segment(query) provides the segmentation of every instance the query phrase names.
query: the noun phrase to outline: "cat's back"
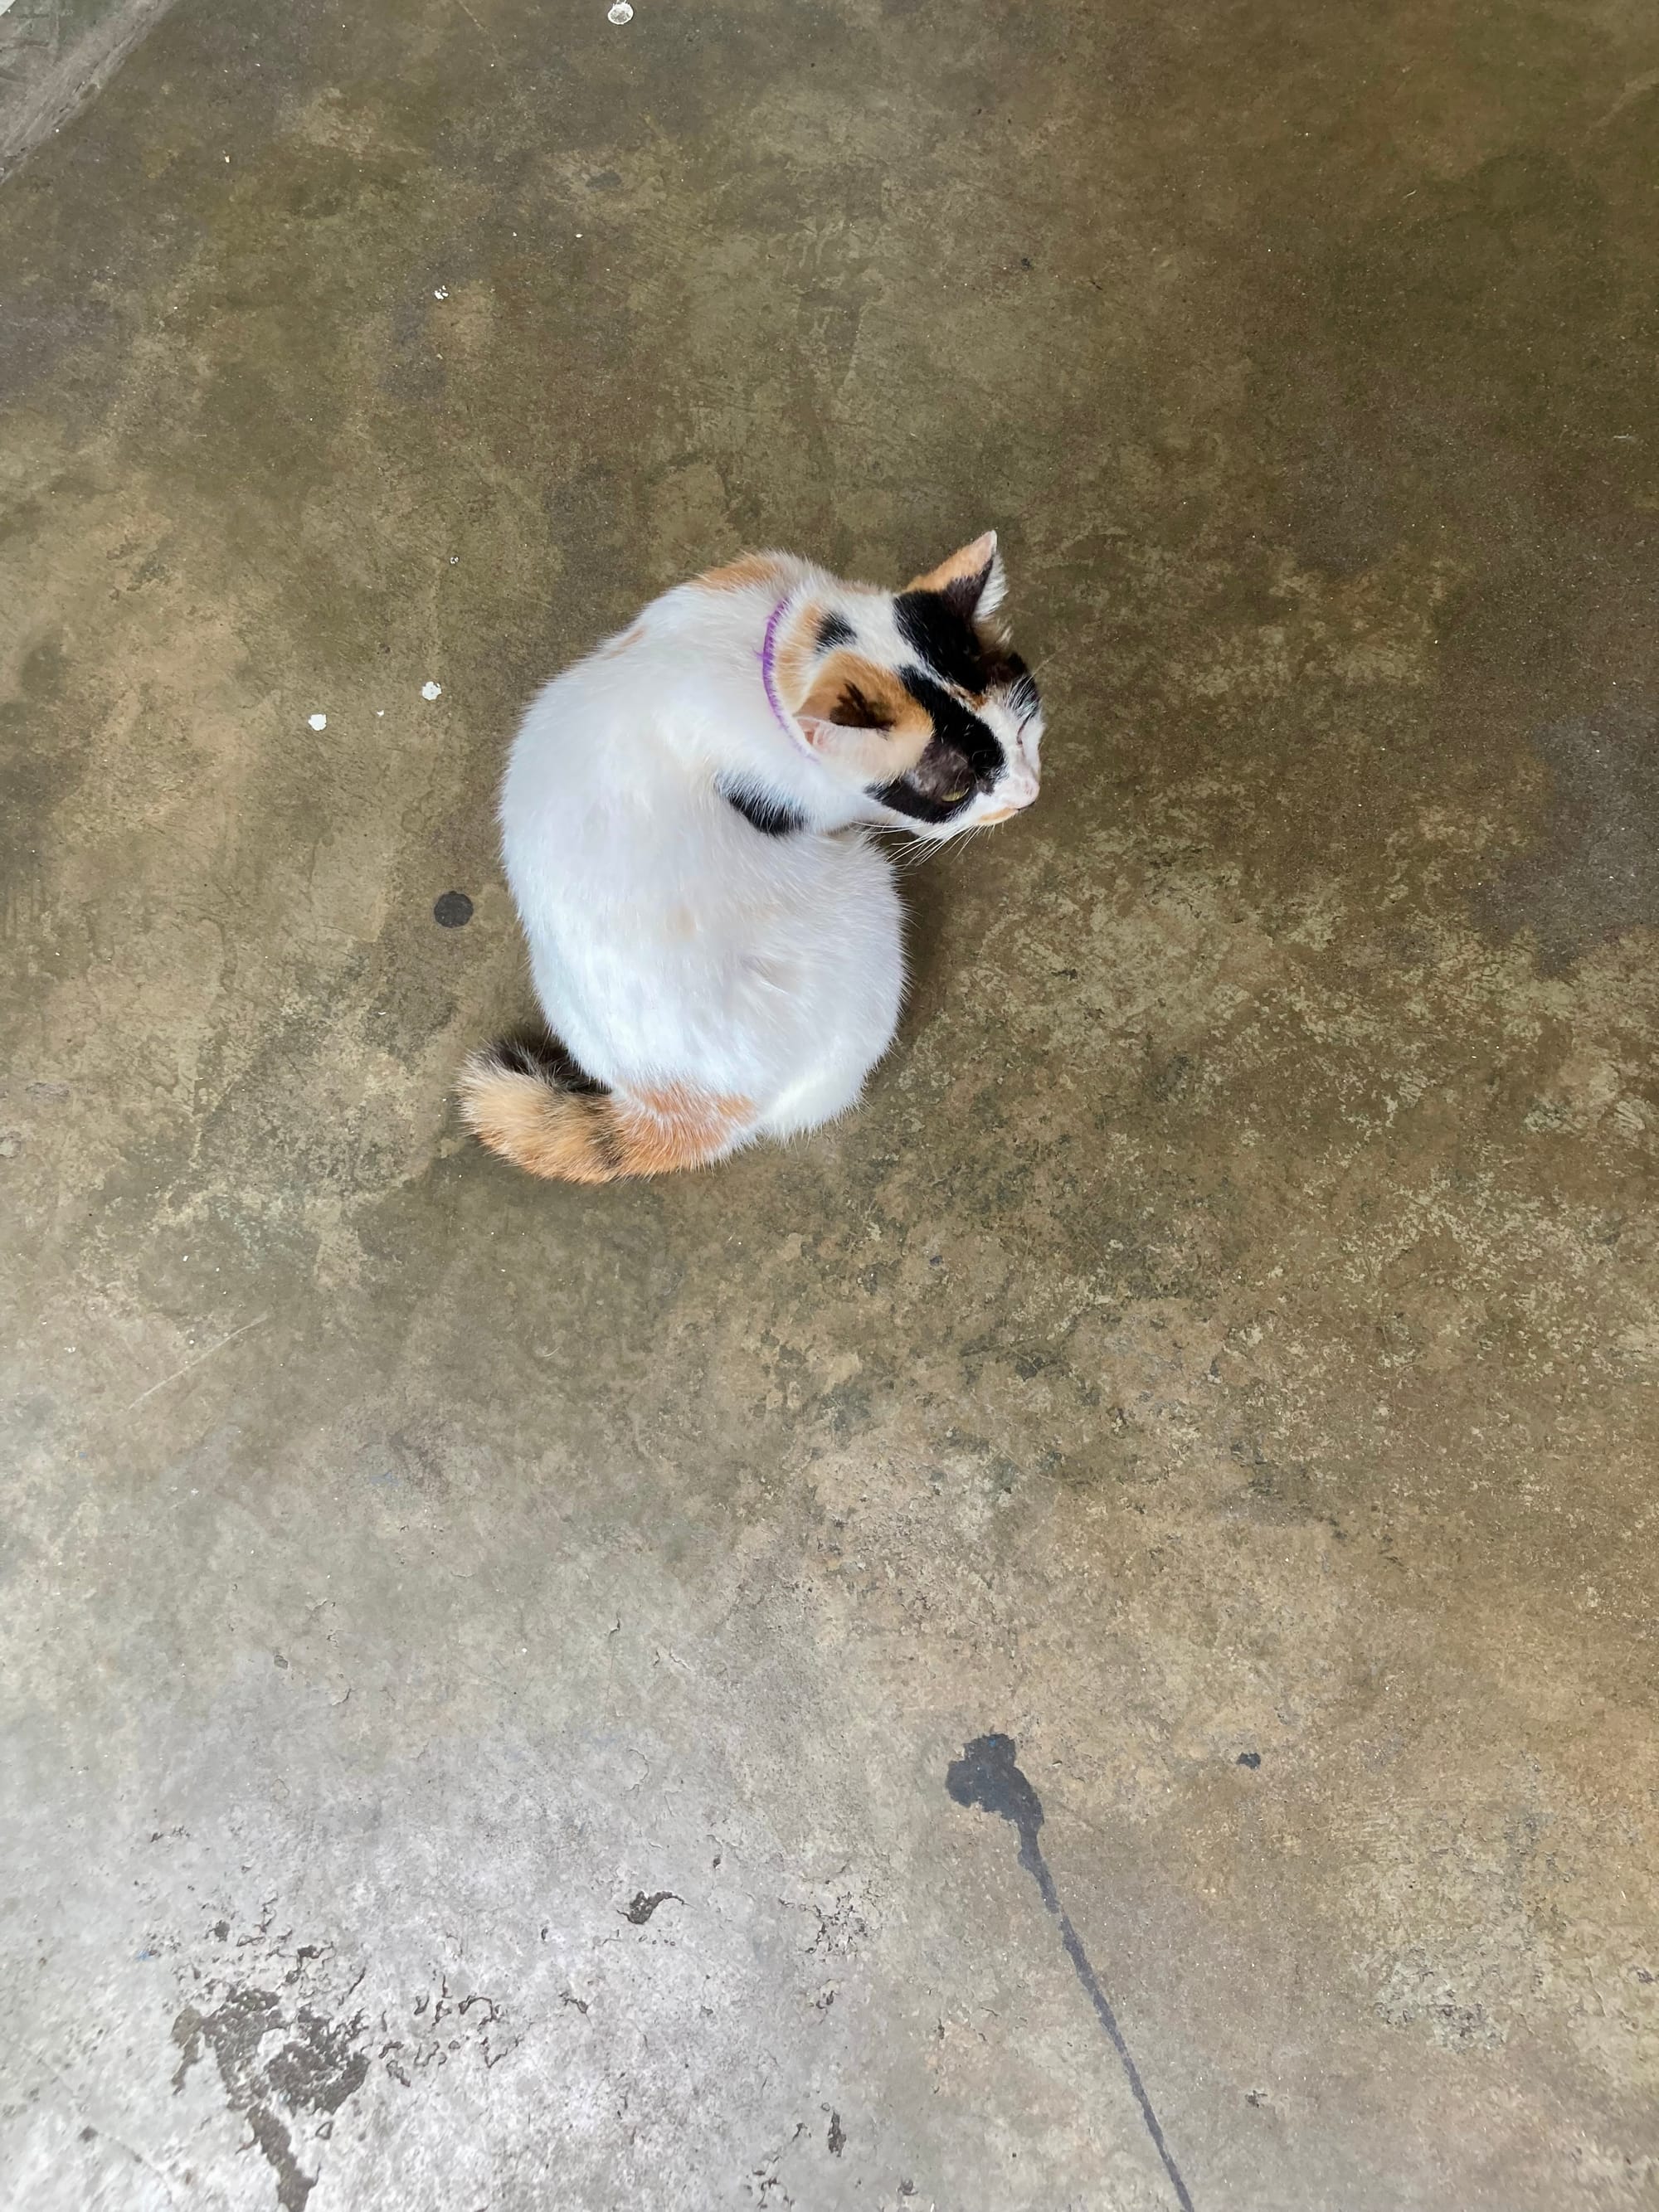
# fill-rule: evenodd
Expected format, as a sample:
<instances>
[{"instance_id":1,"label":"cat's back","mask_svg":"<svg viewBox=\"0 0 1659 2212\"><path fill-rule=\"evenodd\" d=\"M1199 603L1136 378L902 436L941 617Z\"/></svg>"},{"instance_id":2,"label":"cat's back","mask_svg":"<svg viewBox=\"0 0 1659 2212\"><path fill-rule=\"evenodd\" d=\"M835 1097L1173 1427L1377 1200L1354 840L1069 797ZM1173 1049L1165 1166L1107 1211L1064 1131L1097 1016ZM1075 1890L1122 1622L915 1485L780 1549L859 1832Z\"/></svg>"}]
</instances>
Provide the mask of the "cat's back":
<instances>
[{"instance_id":1,"label":"cat's back","mask_svg":"<svg viewBox=\"0 0 1659 2212\"><path fill-rule=\"evenodd\" d=\"M508 878L527 925L550 920L562 908L602 898L606 905L638 896L648 884L656 854L676 842L675 825L688 803L687 779L672 740L673 696L671 669L653 605L625 630L552 678L530 702L511 749L500 799L502 851Z\"/></svg>"},{"instance_id":2,"label":"cat's back","mask_svg":"<svg viewBox=\"0 0 1659 2212\"><path fill-rule=\"evenodd\" d=\"M531 702L514 742L501 797L503 819L521 812L559 816L586 797L605 805L635 790L646 799L687 798L696 781L692 764L705 750L711 713L718 716L728 687L736 678L759 699L757 655L747 636L756 622L751 596L698 579L674 586L647 604L628 626L550 680ZM778 582L810 571L791 556L768 556L761 565Z\"/></svg>"},{"instance_id":3,"label":"cat's back","mask_svg":"<svg viewBox=\"0 0 1659 2212\"><path fill-rule=\"evenodd\" d=\"M550 817L541 826L553 829L576 806L616 791L620 777L635 781L659 763L664 704L652 640L642 620L556 676L535 696L523 717L511 750L501 794L501 817L507 833L526 815Z\"/></svg>"},{"instance_id":4,"label":"cat's back","mask_svg":"<svg viewBox=\"0 0 1659 2212\"><path fill-rule=\"evenodd\" d=\"M787 906L820 894L824 858L813 841L761 836L720 793L709 757L712 744L729 728L728 686L735 673L765 699L729 597L690 585L678 586L647 606L629 627L547 683L526 711L511 750L500 802L503 855L515 899L532 936L603 933L609 916L627 923L631 939L650 942L653 914L690 907L707 921L781 897Z\"/></svg>"}]
</instances>

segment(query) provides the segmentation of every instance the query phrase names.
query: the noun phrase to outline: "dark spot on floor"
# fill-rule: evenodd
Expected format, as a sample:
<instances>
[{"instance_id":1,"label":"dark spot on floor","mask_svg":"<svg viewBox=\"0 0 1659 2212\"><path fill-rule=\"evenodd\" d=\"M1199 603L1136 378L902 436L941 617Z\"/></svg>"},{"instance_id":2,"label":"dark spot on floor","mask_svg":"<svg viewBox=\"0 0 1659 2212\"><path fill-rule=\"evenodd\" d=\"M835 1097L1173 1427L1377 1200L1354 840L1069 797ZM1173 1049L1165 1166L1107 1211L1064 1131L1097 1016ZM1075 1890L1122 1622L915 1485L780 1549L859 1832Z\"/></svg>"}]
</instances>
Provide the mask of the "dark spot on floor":
<instances>
[{"instance_id":1,"label":"dark spot on floor","mask_svg":"<svg viewBox=\"0 0 1659 2212\"><path fill-rule=\"evenodd\" d=\"M664 1891L648 1894L641 1891L637 1893L627 1906L622 1909L623 1917L635 1925L645 1925L662 1905L668 1901L682 1901L672 1893Z\"/></svg>"},{"instance_id":2,"label":"dark spot on floor","mask_svg":"<svg viewBox=\"0 0 1659 2212\"><path fill-rule=\"evenodd\" d=\"M994 1732L971 1741L947 1771L946 1790L957 1804L994 1814L1014 1826L1021 1839L1022 1857L1036 1848L1036 1838L1044 1819L1041 1799L1018 1764L1015 1740L1005 1735Z\"/></svg>"}]
</instances>

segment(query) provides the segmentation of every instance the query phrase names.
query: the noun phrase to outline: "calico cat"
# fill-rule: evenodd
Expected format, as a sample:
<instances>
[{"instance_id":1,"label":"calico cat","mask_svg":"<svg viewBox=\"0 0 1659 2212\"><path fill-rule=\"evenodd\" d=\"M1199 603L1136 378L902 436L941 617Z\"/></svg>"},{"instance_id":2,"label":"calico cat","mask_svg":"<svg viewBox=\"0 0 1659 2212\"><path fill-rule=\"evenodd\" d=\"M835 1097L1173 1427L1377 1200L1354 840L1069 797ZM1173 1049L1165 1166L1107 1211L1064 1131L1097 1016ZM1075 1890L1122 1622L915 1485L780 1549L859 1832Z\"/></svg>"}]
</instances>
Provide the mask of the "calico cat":
<instances>
[{"instance_id":1,"label":"calico cat","mask_svg":"<svg viewBox=\"0 0 1659 2212\"><path fill-rule=\"evenodd\" d=\"M487 1146L540 1176L590 1184L706 1164L757 1139L800 1133L848 1110L894 1036L904 981L901 908L890 861L865 833L885 827L934 841L1010 817L1037 797L1042 720L1036 686L996 617L1006 585L994 533L988 533L896 593L845 582L791 555L750 555L665 592L624 631L549 684L529 709L514 746L500 802L506 870L529 943L535 989L556 1045L495 1044L471 1055L459 1085L464 1119Z\"/></svg>"}]
</instances>

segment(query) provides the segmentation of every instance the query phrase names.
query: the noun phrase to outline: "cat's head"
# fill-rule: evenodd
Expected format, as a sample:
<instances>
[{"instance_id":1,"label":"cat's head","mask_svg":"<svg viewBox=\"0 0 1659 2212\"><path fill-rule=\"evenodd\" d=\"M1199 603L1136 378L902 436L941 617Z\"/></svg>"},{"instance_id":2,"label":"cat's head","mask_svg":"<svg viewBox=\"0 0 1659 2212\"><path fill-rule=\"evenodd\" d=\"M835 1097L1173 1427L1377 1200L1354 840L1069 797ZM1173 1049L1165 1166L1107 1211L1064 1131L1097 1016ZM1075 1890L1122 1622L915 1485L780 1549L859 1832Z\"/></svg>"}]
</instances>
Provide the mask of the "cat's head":
<instances>
[{"instance_id":1,"label":"cat's head","mask_svg":"<svg viewBox=\"0 0 1659 2212\"><path fill-rule=\"evenodd\" d=\"M1042 718L1036 685L996 616L1006 586L994 532L985 534L895 594L848 587L814 599L789 638L790 691L799 726L817 757L841 780L857 784L895 823L925 838L939 839L1012 816L1038 796Z\"/></svg>"}]
</instances>

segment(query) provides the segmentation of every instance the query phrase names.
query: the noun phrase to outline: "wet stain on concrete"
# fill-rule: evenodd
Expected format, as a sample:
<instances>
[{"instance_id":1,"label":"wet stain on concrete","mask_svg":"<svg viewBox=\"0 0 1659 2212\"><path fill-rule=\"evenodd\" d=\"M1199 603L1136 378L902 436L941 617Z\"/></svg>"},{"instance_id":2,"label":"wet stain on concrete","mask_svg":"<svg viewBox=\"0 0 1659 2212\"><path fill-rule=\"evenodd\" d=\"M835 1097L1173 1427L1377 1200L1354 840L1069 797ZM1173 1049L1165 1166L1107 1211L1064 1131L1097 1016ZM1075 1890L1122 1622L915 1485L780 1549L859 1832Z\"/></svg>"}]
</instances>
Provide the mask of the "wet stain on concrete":
<instances>
[{"instance_id":1,"label":"wet stain on concrete","mask_svg":"<svg viewBox=\"0 0 1659 2212\"><path fill-rule=\"evenodd\" d=\"M970 1741L946 1771L946 1790L959 1806L990 1813L1012 1824L1019 1838L1019 1863L1035 1880L1047 1911L1057 1920L1064 1949L1120 2062L1131 2092L1182 2212L1193 2212L1193 2200L1167 2143L1163 2128L1113 2008L1070 1919L1062 1906L1038 1838L1045 1814L1036 1791L1018 1764L1016 1741L1004 1734L992 1733Z\"/></svg>"},{"instance_id":2,"label":"wet stain on concrete","mask_svg":"<svg viewBox=\"0 0 1659 2212\"><path fill-rule=\"evenodd\" d=\"M362 2043L363 2019L330 2020L301 2005L288 2014L278 1994L255 1987L231 1986L210 2011L188 2004L175 2017L171 2033L181 2054L172 2083L180 2090L191 2067L210 2052L216 2062L229 2106L244 2118L274 2175L282 2212L302 2212L319 2177L302 2170L295 2152L291 2122L299 2112L331 2116L361 2087L369 2071L369 2056ZM260 2054L266 2038L285 2031L280 2047L268 2057Z\"/></svg>"},{"instance_id":3,"label":"wet stain on concrete","mask_svg":"<svg viewBox=\"0 0 1659 2212\"><path fill-rule=\"evenodd\" d=\"M621 1908L623 1917L637 1927L647 1924L661 1905L669 1901L682 1901L673 1893L665 1890L652 1893L638 1892L625 1907Z\"/></svg>"},{"instance_id":4,"label":"wet stain on concrete","mask_svg":"<svg viewBox=\"0 0 1659 2212\"><path fill-rule=\"evenodd\" d=\"M191 1974L191 1996L173 2015L170 2036L179 2055L171 2085L178 2095L199 2063L212 2060L228 2107L243 2119L273 2177L281 2212L305 2212L339 2114L360 2094L375 2069L405 2089L462 2057L479 2063L486 2073L516 2044L498 1998L475 1989L461 1995L445 1973L404 2003L363 2002L368 1966L349 1967L329 1939L295 1944L290 1931L278 1928L274 1899L251 1926L222 1917L208 1928L211 1948Z\"/></svg>"}]
</instances>

